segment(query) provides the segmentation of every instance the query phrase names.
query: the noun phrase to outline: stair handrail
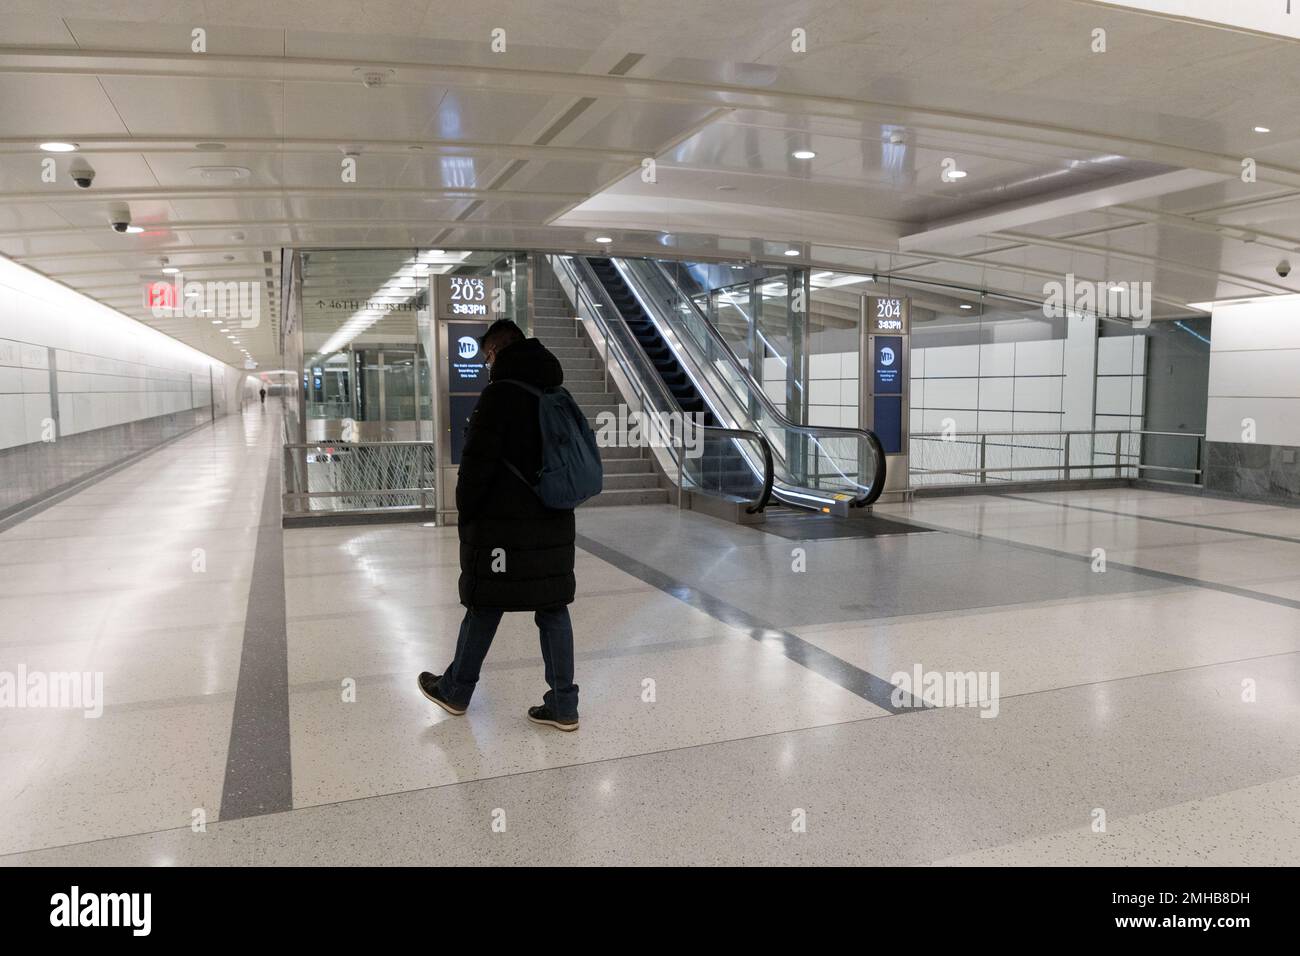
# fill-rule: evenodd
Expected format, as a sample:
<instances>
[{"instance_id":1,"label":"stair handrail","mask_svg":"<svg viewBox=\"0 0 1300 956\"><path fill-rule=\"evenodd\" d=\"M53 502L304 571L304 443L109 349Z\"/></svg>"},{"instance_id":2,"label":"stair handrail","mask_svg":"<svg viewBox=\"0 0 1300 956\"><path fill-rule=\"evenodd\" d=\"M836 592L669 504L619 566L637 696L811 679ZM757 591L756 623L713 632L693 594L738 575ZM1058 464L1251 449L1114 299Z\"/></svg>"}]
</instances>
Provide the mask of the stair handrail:
<instances>
[{"instance_id":1,"label":"stair handrail","mask_svg":"<svg viewBox=\"0 0 1300 956\"><path fill-rule=\"evenodd\" d=\"M885 453L877 435L872 430L830 426L805 425L793 422L779 409L740 361L731 347L704 314L691 296L687 295L678 282L658 259L649 258L641 260L649 262L672 287L680 299L686 302L699 320L710 340L719 350L733 371L745 381L753 395L777 424L796 433L828 437L841 436L866 441L873 454L875 464L871 481L864 494L850 502L850 507L865 507L875 502L883 491L886 475Z\"/></svg>"}]
</instances>

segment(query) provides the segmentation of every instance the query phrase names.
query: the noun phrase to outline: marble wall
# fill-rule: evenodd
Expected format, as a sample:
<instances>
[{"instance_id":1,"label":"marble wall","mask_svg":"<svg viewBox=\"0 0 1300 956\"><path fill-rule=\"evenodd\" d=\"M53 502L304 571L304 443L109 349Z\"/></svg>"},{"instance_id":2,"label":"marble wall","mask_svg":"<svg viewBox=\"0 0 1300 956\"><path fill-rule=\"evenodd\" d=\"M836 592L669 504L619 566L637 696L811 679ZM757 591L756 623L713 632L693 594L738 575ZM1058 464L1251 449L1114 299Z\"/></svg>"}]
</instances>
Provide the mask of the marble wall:
<instances>
[{"instance_id":1,"label":"marble wall","mask_svg":"<svg viewBox=\"0 0 1300 956\"><path fill-rule=\"evenodd\" d=\"M1290 502L1300 501L1300 449L1291 446L1207 441L1204 483L1207 490L1233 495L1252 500Z\"/></svg>"},{"instance_id":2,"label":"marble wall","mask_svg":"<svg viewBox=\"0 0 1300 956\"><path fill-rule=\"evenodd\" d=\"M173 412L145 419L65 436L51 442L38 441L0 450L0 520L130 457L212 420L212 411L210 406Z\"/></svg>"}]
</instances>

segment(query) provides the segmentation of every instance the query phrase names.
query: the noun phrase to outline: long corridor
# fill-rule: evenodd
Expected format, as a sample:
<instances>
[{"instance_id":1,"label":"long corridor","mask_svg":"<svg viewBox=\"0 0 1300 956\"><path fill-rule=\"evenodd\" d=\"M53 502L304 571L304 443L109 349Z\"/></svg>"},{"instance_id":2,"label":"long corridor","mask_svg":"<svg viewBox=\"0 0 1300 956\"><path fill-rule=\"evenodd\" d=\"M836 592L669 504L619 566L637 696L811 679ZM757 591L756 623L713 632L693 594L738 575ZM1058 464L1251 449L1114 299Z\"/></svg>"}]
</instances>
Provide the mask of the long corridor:
<instances>
[{"instance_id":1,"label":"long corridor","mask_svg":"<svg viewBox=\"0 0 1300 956\"><path fill-rule=\"evenodd\" d=\"M1300 510L1136 489L964 497L878 507L898 534L799 537L656 506L580 510L575 621L583 719L579 734L556 734L523 719L545 687L530 615L507 615L466 718L450 717L420 696L414 676L447 664L459 619L456 529L404 524L280 531L278 517L278 416L254 407L192 433L1 533L0 669L103 672L103 716L45 710L7 713L0 729L7 774L0 784L0 860L7 864L873 863L1286 863L1300 856ZM916 670L997 674L997 694L980 706L919 707L894 693L894 675Z\"/></svg>"}]
</instances>

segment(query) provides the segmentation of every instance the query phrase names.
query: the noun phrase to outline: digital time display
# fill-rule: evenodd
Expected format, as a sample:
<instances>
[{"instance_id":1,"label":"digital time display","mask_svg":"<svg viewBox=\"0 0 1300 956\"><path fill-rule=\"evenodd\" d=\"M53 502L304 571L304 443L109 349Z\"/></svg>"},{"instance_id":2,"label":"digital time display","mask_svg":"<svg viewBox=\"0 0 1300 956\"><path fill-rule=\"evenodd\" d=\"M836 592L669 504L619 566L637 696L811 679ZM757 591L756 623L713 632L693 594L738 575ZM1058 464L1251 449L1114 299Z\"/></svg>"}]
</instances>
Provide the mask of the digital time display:
<instances>
[{"instance_id":1,"label":"digital time display","mask_svg":"<svg viewBox=\"0 0 1300 956\"><path fill-rule=\"evenodd\" d=\"M438 276L437 283L438 316L444 319L477 319L488 318L491 314L494 282L491 277L469 276Z\"/></svg>"},{"instance_id":2,"label":"digital time display","mask_svg":"<svg viewBox=\"0 0 1300 956\"><path fill-rule=\"evenodd\" d=\"M908 308L905 299L888 297L868 297L867 302L869 329L872 334L905 334L908 330Z\"/></svg>"}]
</instances>

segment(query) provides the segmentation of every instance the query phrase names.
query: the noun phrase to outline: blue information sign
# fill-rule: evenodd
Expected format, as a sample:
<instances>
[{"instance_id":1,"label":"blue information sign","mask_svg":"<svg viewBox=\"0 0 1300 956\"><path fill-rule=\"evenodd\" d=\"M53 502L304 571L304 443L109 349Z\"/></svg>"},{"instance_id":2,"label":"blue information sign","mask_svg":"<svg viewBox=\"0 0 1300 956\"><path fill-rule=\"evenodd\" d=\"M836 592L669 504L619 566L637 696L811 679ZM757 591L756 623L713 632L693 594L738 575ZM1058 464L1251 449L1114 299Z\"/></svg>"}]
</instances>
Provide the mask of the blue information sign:
<instances>
[{"instance_id":1,"label":"blue information sign","mask_svg":"<svg viewBox=\"0 0 1300 956\"><path fill-rule=\"evenodd\" d=\"M902 336L875 336L874 341L873 370L874 389L873 428L886 454L897 454L902 452L902 418L904 385L903 346Z\"/></svg>"},{"instance_id":2,"label":"blue information sign","mask_svg":"<svg viewBox=\"0 0 1300 956\"><path fill-rule=\"evenodd\" d=\"M875 344L874 367L875 384L874 393L878 395L902 395L904 380L902 338L895 336L876 336L874 340Z\"/></svg>"}]
</instances>

